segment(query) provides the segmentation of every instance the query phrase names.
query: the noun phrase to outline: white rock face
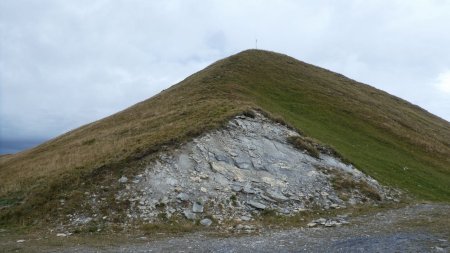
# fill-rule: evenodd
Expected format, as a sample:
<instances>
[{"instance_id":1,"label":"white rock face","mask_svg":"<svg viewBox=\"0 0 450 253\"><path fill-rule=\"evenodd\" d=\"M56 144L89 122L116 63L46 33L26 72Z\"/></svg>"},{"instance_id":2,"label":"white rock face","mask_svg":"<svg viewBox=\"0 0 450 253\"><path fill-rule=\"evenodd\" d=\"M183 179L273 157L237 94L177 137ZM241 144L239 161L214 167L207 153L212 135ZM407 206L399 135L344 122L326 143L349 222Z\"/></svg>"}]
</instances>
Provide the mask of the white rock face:
<instances>
[{"instance_id":1,"label":"white rock face","mask_svg":"<svg viewBox=\"0 0 450 253\"><path fill-rule=\"evenodd\" d=\"M161 154L157 160L147 165L143 173L118 194L117 200L130 200L131 206L128 216L134 219L155 220L159 213L164 212L169 216L176 214L182 216L187 213L192 219L191 211L196 212L199 218L203 215L216 215L231 219L243 216L252 217L251 213L259 212L264 209L271 209L287 214L314 207L331 208L339 208L348 204L366 201L364 194L355 189L351 191L350 202L341 199L339 193L333 187L330 179L338 173L346 175L357 182L364 182L383 198L385 197L384 189L376 181L349 165L343 163L337 158L321 153L319 160L288 144L287 137L299 135L294 131L282 125L271 121L257 112L255 118L239 116L230 121L225 128L208 133L172 152ZM160 202L165 204L161 210Z\"/></svg>"}]
</instances>

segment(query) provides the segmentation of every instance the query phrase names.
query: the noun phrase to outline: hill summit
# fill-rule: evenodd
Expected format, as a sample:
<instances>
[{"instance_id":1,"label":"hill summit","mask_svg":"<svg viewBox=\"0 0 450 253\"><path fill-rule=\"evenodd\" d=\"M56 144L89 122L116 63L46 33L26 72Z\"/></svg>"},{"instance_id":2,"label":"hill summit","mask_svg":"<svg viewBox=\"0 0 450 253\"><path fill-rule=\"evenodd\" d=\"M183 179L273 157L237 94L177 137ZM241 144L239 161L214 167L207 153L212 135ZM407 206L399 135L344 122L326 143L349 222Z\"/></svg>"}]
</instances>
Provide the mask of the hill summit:
<instances>
[{"instance_id":1,"label":"hill summit","mask_svg":"<svg viewBox=\"0 0 450 253\"><path fill-rule=\"evenodd\" d=\"M114 199L123 185L114 183L124 175L133 176L139 174L148 162L154 161L163 152L169 152L207 133L225 126L238 115L261 113L274 122L279 122L314 140L315 145L330 147L340 158L385 185L398 188L417 198L438 201L450 201L450 123L410 103L367 85L359 83L344 76L300 61L285 55L261 50L248 50L218 61L153 97L111 116L76 129L32 149L12 155L0 157L0 201L2 222L21 221L26 223L36 217L51 217L52 213L76 208L84 199L84 193L98 190L99 185L112 185L104 190Z\"/></svg>"}]
</instances>

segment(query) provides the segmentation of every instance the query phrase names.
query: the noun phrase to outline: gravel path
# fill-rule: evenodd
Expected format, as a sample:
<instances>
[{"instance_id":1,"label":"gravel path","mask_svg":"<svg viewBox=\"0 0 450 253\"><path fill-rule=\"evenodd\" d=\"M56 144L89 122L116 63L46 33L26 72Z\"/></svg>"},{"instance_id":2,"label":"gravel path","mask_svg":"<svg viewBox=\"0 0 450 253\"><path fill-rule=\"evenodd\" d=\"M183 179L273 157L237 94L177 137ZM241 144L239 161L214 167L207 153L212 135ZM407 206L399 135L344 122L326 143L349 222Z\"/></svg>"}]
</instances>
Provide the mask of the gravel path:
<instances>
[{"instance_id":1,"label":"gravel path","mask_svg":"<svg viewBox=\"0 0 450 253\"><path fill-rule=\"evenodd\" d=\"M136 239L124 244L122 243L111 246L94 247L90 246L76 246L54 247L46 246L34 247L32 242L18 245L14 242L0 242L3 246L12 251L18 250L22 251L71 252L445 252L449 252L450 222L450 205L420 204L387 211L381 213L350 218L351 225L331 228L320 227L316 228L305 228L277 231L267 231L257 235L235 236L222 238L201 233L190 234L180 237L172 237L161 239Z\"/></svg>"}]
</instances>

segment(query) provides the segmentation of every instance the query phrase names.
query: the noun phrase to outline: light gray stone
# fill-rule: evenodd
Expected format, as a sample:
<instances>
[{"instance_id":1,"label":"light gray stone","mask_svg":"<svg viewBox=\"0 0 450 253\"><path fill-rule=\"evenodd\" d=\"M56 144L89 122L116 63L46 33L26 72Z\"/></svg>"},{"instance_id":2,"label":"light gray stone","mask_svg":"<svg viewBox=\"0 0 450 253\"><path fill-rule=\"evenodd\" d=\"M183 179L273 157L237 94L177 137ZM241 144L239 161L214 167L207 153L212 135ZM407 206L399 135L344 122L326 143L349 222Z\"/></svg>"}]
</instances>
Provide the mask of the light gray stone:
<instances>
[{"instance_id":1,"label":"light gray stone","mask_svg":"<svg viewBox=\"0 0 450 253\"><path fill-rule=\"evenodd\" d=\"M212 220L211 220L207 218L203 219L200 221L200 225L201 224L204 226L210 226L212 224Z\"/></svg>"},{"instance_id":2,"label":"light gray stone","mask_svg":"<svg viewBox=\"0 0 450 253\"><path fill-rule=\"evenodd\" d=\"M177 195L177 199L184 201L190 200L189 199L189 195L185 193L180 193Z\"/></svg>"},{"instance_id":3,"label":"light gray stone","mask_svg":"<svg viewBox=\"0 0 450 253\"><path fill-rule=\"evenodd\" d=\"M335 227L337 223L336 221L331 220L327 220L324 225L326 226L324 227Z\"/></svg>"},{"instance_id":4,"label":"light gray stone","mask_svg":"<svg viewBox=\"0 0 450 253\"><path fill-rule=\"evenodd\" d=\"M324 218L320 218L318 219L313 221L313 222L318 223L322 225L326 225L325 224L327 220Z\"/></svg>"},{"instance_id":5,"label":"light gray stone","mask_svg":"<svg viewBox=\"0 0 450 253\"><path fill-rule=\"evenodd\" d=\"M125 183L129 180L128 179L126 176L122 176L118 181L120 183Z\"/></svg>"},{"instance_id":6,"label":"light gray stone","mask_svg":"<svg viewBox=\"0 0 450 253\"><path fill-rule=\"evenodd\" d=\"M242 216L239 218L243 221L250 221L251 219L251 217L247 216Z\"/></svg>"},{"instance_id":7,"label":"light gray stone","mask_svg":"<svg viewBox=\"0 0 450 253\"><path fill-rule=\"evenodd\" d=\"M194 202L192 209L193 212L196 213L202 213L204 210L204 208L202 204L197 202Z\"/></svg>"},{"instance_id":8,"label":"light gray stone","mask_svg":"<svg viewBox=\"0 0 450 253\"><path fill-rule=\"evenodd\" d=\"M263 204L259 202L255 201L248 201L247 204L255 208L264 210L265 208L266 210L266 205Z\"/></svg>"},{"instance_id":9,"label":"light gray stone","mask_svg":"<svg viewBox=\"0 0 450 253\"><path fill-rule=\"evenodd\" d=\"M316 227L317 225L317 223L313 222L311 222L306 225L311 228L313 227Z\"/></svg>"},{"instance_id":10,"label":"light gray stone","mask_svg":"<svg viewBox=\"0 0 450 253\"><path fill-rule=\"evenodd\" d=\"M240 185L233 184L231 187L231 189L235 192L239 192L244 188Z\"/></svg>"},{"instance_id":11,"label":"light gray stone","mask_svg":"<svg viewBox=\"0 0 450 253\"><path fill-rule=\"evenodd\" d=\"M193 213L189 210L184 210L184 211L183 213L186 218L190 220L194 220L196 217L195 213Z\"/></svg>"},{"instance_id":12,"label":"light gray stone","mask_svg":"<svg viewBox=\"0 0 450 253\"><path fill-rule=\"evenodd\" d=\"M277 201L286 201L289 199L286 197L282 194L276 191L270 190L269 190L265 193L267 193L269 197Z\"/></svg>"}]
</instances>

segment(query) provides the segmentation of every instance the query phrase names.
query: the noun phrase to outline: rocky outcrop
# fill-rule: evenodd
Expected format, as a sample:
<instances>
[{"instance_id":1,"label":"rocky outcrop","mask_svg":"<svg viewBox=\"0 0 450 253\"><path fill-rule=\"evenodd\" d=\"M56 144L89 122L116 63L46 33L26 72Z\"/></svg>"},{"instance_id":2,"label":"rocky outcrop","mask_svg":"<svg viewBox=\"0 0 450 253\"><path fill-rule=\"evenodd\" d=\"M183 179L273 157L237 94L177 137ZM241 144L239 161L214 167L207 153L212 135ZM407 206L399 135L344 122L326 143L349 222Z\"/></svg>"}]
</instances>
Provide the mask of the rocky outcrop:
<instances>
[{"instance_id":1,"label":"rocky outcrop","mask_svg":"<svg viewBox=\"0 0 450 253\"><path fill-rule=\"evenodd\" d=\"M220 223L224 220L245 217L246 221L266 210L273 210L279 213L288 215L316 208L326 209L333 208L341 208L363 202L374 202L392 199L385 188L379 185L375 180L348 164L343 163L340 159L332 156L330 152L321 152L317 158L310 156L306 151L297 149L287 141L289 137L299 135L296 131L268 119L255 111L255 117L237 116L223 128L206 134L174 151L160 154L158 159L151 162L143 169L141 174L129 179L122 177L119 181L124 187L116 196L116 201L129 201L130 205L126 216L131 220L156 221L162 217L166 219L175 216L195 220L202 220L204 225L211 225L205 219Z\"/></svg>"}]
</instances>

